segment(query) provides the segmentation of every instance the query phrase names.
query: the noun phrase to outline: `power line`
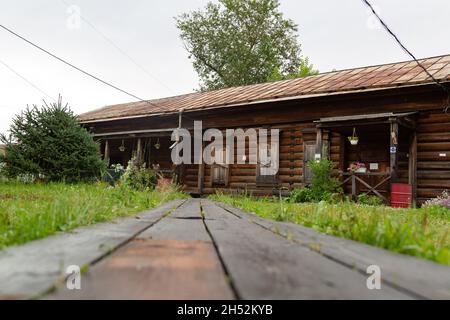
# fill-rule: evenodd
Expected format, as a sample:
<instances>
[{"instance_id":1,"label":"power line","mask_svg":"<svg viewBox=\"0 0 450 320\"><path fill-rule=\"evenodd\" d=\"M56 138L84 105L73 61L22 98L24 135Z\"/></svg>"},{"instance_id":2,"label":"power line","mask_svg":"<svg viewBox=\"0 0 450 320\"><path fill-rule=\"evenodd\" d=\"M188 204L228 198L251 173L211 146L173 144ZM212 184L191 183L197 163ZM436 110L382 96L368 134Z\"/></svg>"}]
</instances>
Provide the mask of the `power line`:
<instances>
[{"instance_id":1,"label":"power line","mask_svg":"<svg viewBox=\"0 0 450 320\"><path fill-rule=\"evenodd\" d=\"M392 31L374 9L370 2L367 0L362 0L376 17L384 28L395 40L402 49L417 63L419 67L421 67L424 71L438 86L442 88L447 95L447 99L446 106L444 106L444 112L446 113L450 107L450 92L446 86L441 83L428 71L426 67L422 65L411 51L407 49L405 45L401 42L397 35Z\"/></svg>"},{"instance_id":2,"label":"power line","mask_svg":"<svg viewBox=\"0 0 450 320\"><path fill-rule=\"evenodd\" d=\"M28 84L41 93L54 101L57 101L53 97L41 89L36 85L26 78L16 71L2 60L0 60L0 64L1 64L4 66L17 76L19 77Z\"/></svg>"},{"instance_id":3,"label":"power line","mask_svg":"<svg viewBox=\"0 0 450 320\"><path fill-rule=\"evenodd\" d=\"M85 17L80 14L79 17L97 33L107 42L123 55L127 58L138 68L148 76L157 82L173 94L173 90L169 87L163 82L160 79L153 75L148 71L140 64L133 58L128 54L112 40L108 37L102 32L92 23ZM64 5L69 6L69 4L64 0L60 0Z\"/></svg>"},{"instance_id":4,"label":"power line","mask_svg":"<svg viewBox=\"0 0 450 320\"><path fill-rule=\"evenodd\" d=\"M88 76L114 89L130 96L142 102L145 102L149 104L159 108L159 107L153 104L148 101L141 98L114 85L80 68L61 58L43 48L13 31L0 23L0 27L31 45L56 59L63 63Z\"/></svg>"}]
</instances>

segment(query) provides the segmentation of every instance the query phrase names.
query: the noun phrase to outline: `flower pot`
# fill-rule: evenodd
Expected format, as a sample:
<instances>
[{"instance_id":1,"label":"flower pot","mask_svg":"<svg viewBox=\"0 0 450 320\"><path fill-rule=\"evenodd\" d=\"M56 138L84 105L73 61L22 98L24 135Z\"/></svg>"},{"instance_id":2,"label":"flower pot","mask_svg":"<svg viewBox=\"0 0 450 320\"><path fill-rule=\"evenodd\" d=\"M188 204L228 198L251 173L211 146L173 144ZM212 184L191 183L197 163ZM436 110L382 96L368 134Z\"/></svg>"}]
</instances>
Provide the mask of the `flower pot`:
<instances>
[{"instance_id":1,"label":"flower pot","mask_svg":"<svg viewBox=\"0 0 450 320\"><path fill-rule=\"evenodd\" d=\"M349 139L351 145L357 145L358 143L358 139Z\"/></svg>"},{"instance_id":2,"label":"flower pot","mask_svg":"<svg viewBox=\"0 0 450 320\"><path fill-rule=\"evenodd\" d=\"M367 172L367 168L359 168L354 171L357 173L366 173Z\"/></svg>"}]
</instances>

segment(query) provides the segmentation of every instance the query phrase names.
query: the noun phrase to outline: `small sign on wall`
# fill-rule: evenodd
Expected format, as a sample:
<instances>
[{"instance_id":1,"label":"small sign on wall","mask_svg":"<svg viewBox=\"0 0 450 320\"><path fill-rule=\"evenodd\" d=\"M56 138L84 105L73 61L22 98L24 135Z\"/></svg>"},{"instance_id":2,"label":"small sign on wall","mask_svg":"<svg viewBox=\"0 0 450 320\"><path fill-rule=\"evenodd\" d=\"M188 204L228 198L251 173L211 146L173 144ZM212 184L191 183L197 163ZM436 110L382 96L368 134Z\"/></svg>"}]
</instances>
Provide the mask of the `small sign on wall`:
<instances>
[{"instance_id":1,"label":"small sign on wall","mask_svg":"<svg viewBox=\"0 0 450 320\"><path fill-rule=\"evenodd\" d=\"M390 147L390 153L393 154L397 153L397 147L393 146L394 147Z\"/></svg>"},{"instance_id":2,"label":"small sign on wall","mask_svg":"<svg viewBox=\"0 0 450 320\"><path fill-rule=\"evenodd\" d=\"M379 170L379 164L377 163L370 163L369 165L369 169L372 170L377 171L375 170Z\"/></svg>"},{"instance_id":3,"label":"small sign on wall","mask_svg":"<svg viewBox=\"0 0 450 320\"><path fill-rule=\"evenodd\" d=\"M315 160L317 161L321 160L321 154L320 153L316 153L315 156Z\"/></svg>"}]
</instances>

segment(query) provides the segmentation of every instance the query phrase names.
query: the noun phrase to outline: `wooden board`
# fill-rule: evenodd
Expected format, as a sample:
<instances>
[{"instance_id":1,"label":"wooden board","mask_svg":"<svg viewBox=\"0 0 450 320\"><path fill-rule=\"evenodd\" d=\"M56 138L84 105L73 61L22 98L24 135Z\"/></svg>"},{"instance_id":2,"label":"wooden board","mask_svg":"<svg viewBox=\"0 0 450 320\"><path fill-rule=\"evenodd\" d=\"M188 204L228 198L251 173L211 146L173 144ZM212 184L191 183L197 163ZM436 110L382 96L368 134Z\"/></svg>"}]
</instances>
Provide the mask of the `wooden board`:
<instances>
[{"instance_id":1,"label":"wooden board","mask_svg":"<svg viewBox=\"0 0 450 320\"><path fill-rule=\"evenodd\" d=\"M160 221L151 228L148 229L137 236L138 240L139 239L177 240L196 240L200 241L211 242L211 240L205 229L200 210L200 200L192 199L187 201L166 218Z\"/></svg>"},{"instance_id":2,"label":"wooden board","mask_svg":"<svg viewBox=\"0 0 450 320\"><path fill-rule=\"evenodd\" d=\"M233 299L234 295L227 282L224 273L212 244L200 241L160 240L150 240L136 239L90 269L88 273L83 276L81 284L81 290L68 290L63 286L54 294L47 297L47 299L163 299L183 300L202 299Z\"/></svg>"},{"instance_id":3,"label":"wooden board","mask_svg":"<svg viewBox=\"0 0 450 320\"><path fill-rule=\"evenodd\" d=\"M84 266L94 263L132 238L153 224L172 209L180 205L185 200L176 200L133 217L119 219L114 222L97 224L92 226L78 228L71 232L59 234L18 246L8 248L0 252L0 297L17 297L26 298L40 294L51 288L58 280L64 278L65 268L70 265Z\"/></svg>"},{"instance_id":4,"label":"wooden board","mask_svg":"<svg viewBox=\"0 0 450 320\"><path fill-rule=\"evenodd\" d=\"M46 298L53 299L198 299L234 299L234 294L226 280L226 276L214 247L203 223L200 205L200 200L192 199L182 204L171 214L140 234L130 242L96 265L84 276L81 290L68 290L63 286L54 294Z\"/></svg>"},{"instance_id":5,"label":"wooden board","mask_svg":"<svg viewBox=\"0 0 450 320\"><path fill-rule=\"evenodd\" d=\"M319 254L279 236L259 226L226 211L208 200L202 200L202 207L207 218L206 223L240 298L247 299L387 299L407 299L411 297L397 290L385 285L381 290L368 290L366 286L367 277L347 267L333 261Z\"/></svg>"},{"instance_id":6,"label":"wooden board","mask_svg":"<svg viewBox=\"0 0 450 320\"><path fill-rule=\"evenodd\" d=\"M303 226L290 223L277 222L261 218L254 214L248 214L234 207L224 204L218 204L240 218L249 221L290 239L303 246L319 252L324 256L350 267L364 275L369 265L377 265L381 268L383 281L407 294L420 298L437 299L450 299L450 268L446 266L409 256L394 253L382 249L346 239L325 235Z\"/></svg>"}]
</instances>

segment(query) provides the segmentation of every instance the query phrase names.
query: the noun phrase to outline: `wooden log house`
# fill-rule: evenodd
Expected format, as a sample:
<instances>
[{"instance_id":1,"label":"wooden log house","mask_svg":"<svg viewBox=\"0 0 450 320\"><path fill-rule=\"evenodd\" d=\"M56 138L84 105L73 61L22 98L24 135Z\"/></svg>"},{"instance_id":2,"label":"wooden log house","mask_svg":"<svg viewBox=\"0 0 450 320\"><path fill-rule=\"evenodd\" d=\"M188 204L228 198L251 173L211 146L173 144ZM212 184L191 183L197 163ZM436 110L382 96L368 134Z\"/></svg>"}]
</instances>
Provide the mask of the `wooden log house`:
<instances>
[{"instance_id":1,"label":"wooden log house","mask_svg":"<svg viewBox=\"0 0 450 320\"><path fill-rule=\"evenodd\" d=\"M198 92L167 98L109 106L80 115L79 120L100 141L103 155L110 164L126 164L134 153L150 166L158 168L167 175L177 174L177 179L187 192L195 194L209 194L219 190L245 191L257 195L268 195L288 192L295 188L308 185L311 181L311 174L307 162L319 156L331 159L335 165L335 174L341 178L345 191L355 196L360 193L376 194L389 204L394 184L403 184L410 187L411 201L418 204L450 188L450 119L449 96L413 61L395 63L330 72L308 77L204 92ZM192 130L194 120L202 120L204 129L213 128L225 129L236 128L280 128L279 169L277 176L269 182L261 178L259 164L204 165L196 164L174 166L171 161L171 134L174 128L180 127ZM443 85L450 89L450 55L420 59L422 64ZM356 161L366 164L366 172L351 173L346 169ZM356 132L358 145L351 144L348 138ZM246 144L246 153L257 152Z\"/></svg>"}]
</instances>

